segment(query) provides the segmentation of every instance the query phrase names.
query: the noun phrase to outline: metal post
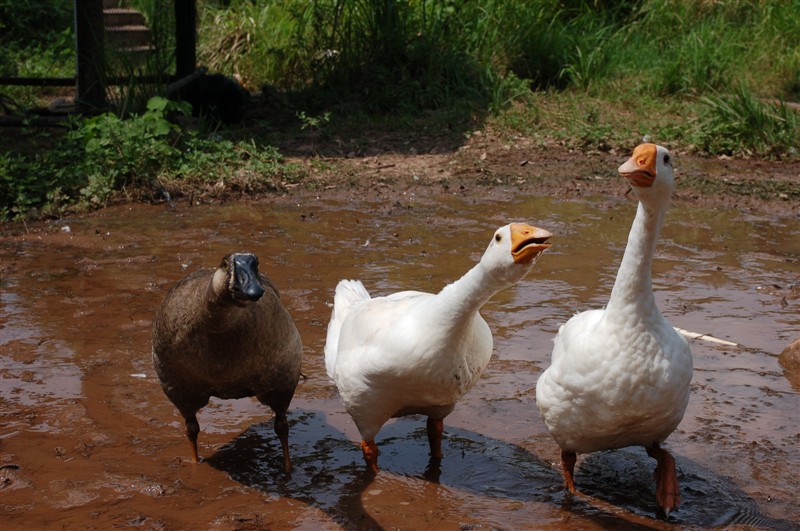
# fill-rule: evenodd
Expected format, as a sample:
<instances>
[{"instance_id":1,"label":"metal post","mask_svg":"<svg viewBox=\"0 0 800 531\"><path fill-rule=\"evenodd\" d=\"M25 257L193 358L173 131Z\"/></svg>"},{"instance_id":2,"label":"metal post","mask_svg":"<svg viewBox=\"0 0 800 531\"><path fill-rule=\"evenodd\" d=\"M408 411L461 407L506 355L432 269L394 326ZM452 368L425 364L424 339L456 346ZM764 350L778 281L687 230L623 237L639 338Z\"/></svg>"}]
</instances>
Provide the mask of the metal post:
<instances>
[{"instance_id":1,"label":"metal post","mask_svg":"<svg viewBox=\"0 0 800 531\"><path fill-rule=\"evenodd\" d=\"M174 0L174 4L176 31L176 78L181 78L191 74L196 70L196 0Z\"/></svg>"}]
</instances>

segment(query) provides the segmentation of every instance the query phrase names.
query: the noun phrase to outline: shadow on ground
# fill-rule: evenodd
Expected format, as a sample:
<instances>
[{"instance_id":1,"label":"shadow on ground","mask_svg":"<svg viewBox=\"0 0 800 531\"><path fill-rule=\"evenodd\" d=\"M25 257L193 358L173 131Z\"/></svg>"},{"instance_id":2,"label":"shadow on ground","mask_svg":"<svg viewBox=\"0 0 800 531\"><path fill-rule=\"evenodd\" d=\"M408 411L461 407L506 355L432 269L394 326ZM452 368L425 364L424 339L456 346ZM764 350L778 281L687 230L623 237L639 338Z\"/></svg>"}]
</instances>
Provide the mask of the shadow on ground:
<instances>
[{"instance_id":1,"label":"shadow on ground","mask_svg":"<svg viewBox=\"0 0 800 531\"><path fill-rule=\"evenodd\" d=\"M426 436L422 419L411 417L385 426L379 439L381 473L376 477L365 470L359 447L344 434L326 422L326 413L306 409L292 414L291 442L295 470L288 476L281 472L281 455L270 422L254 424L207 460L214 468L226 472L233 480L264 492L298 500L323 511L345 528L378 529L382 527L373 517L365 492L382 492L382 503L413 504L418 512L427 508L418 506L421 500L429 500L433 513L453 503L463 505L461 498L490 498L501 504L544 504L562 508L603 527L624 525L629 529L649 529L648 520L656 527L672 524L680 526L717 526L742 525L775 529L793 529L793 523L769 519L760 512L756 503L727 479L677 455L682 493L682 506L666 522L658 516L652 480L654 462L639 448L593 454L580 460L576 475L580 495L573 497L563 491L560 471L521 447L466 430L445 428L444 456L440 469L428 461ZM396 486L393 496L385 493Z\"/></svg>"}]
</instances>

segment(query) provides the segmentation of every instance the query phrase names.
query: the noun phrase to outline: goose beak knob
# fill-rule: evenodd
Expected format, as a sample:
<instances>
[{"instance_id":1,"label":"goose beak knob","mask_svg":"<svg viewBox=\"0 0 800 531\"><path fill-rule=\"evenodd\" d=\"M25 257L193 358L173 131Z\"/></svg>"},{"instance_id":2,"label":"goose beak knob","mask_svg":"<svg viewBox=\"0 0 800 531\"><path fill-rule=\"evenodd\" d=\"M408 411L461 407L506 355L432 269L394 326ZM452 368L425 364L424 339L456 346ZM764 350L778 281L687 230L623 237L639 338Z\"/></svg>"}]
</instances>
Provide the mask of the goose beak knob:
<instances>
[{"instance_id":1,"label":"goose beak knob","mask_svg":"<svg viewBox=\"0 0 800 531\"><path fill-rule=\"evenodd\" d=\"M628 180L633 187L649 187L653 185L656 175L656 160L657 148L655 144L641 144L635 148L632 156L617 169L620 175Z\"/></svg>"}]
</instances>

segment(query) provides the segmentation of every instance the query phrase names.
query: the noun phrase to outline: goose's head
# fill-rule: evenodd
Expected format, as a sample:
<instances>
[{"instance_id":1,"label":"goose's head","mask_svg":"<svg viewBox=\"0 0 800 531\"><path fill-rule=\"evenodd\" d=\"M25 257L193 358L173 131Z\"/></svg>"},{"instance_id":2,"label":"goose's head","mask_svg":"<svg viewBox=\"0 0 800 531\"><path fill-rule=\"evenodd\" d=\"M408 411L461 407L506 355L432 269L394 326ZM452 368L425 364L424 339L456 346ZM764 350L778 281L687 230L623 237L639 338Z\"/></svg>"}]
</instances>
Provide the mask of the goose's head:
<instances>
[{"instance_id":1,"label":"goose's head","mask_svg":"<svg viewBox=\"0 0 800 531\"><path fill-rule=\"evenodd\" d=\"M549 231L524 223L512 223L497 229L481 260L481 264L497 272L501 272L511 280L521 279L531 268L542 253L551 245L545 242L553 236Z\"/></svg>"},{"instance_id":2,"label":"goose's head","mask_svg":"<svg viewBox=\"0 0 800 531\"><path fill-rule=\"evenodd\" d=\"M233 253L224 257L214 274L212 282L214 292L217 296L241 303L251 302L259 300L265 291L260 279L258 268L258 259L255 255L247 253Z\"/></svg>"},{"instance_id":3,"label":"goose's head","mask_svg":"<svg viewBox=\"0 0 800 531\"><path fill-rule=\"evenodd\" d=\"M652 201L663 201L669 198L675 186L675 181L672 164L672 158L667 148L650 143L644 143L635 148L633 154L618 170L621 176L627 179L639 200L646 203Z\"/></svg>"}]
</instances>

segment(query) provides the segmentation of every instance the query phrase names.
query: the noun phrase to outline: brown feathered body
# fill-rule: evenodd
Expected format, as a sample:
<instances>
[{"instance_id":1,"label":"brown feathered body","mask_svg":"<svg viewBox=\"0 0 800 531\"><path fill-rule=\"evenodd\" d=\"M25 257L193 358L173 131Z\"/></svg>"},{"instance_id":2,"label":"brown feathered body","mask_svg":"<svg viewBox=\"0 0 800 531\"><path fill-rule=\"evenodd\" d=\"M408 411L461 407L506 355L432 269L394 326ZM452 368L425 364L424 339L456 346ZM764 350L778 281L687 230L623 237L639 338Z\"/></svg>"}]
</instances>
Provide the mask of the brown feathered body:
<instances>
[{"instance_id":1,"label":"brown feathered body","mask_svg":"<svg viewBox=\"0 0 800 531\"><path fill-rule=\"evenodd\" d=\"M288 433L286 414L300 377L302 353L300 336L274 285L265 276L256 273L265 292L258 300L239 301L215 277L223 269L200 271L186 277L168 292L156 313L152 336L154 365L164 392L186 420L187 431L196 461L197 411L207 404L212 395L226 400L254 396L275 412L275 431L284 444L283 432ZM288 469L288 450L284 449Z\"/></svg>"}]
</instances>

